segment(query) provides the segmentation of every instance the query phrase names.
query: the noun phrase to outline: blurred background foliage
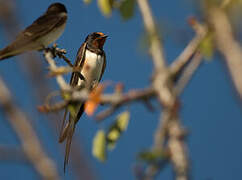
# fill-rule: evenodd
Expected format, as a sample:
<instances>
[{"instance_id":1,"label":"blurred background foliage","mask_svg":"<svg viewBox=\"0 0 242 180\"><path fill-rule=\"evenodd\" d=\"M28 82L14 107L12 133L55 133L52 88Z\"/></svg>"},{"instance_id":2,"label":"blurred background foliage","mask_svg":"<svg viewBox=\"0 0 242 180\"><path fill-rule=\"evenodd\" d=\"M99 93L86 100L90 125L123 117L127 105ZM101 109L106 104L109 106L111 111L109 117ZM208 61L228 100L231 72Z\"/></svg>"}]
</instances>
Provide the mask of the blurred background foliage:
<instances>
[{"instance_id":1,"label":"blurred background foliage","mask_svg":"<svg viewBox=\"0 0 242 180\"><path fill-rule=\"evenodd\" d=\"M199 48L205 59L211 60L202 67L194 78L192 84L188 86L187 91L180 99L184 108L181 113L185 124L190 131L188 139L188 145L190 154L192 175L196 179L241 179L241 162L242 146L239 140L241 136L241 108L235 96L227 77L224 73L224 67L220 61L221 57L217 53L214 43L213 32L209 32L206 37L201 43ZM149 44L149 37L143 29L141 18L139 14L136 0L83 0L85 5L81 12L91 19L84 18L82 27L77 26L79 19L78 13L82 2L63 1L70 9L73 20L69 19L70 27L63 36L60 42L61 47L69 49L68 54L72 60L80 43L88 32L98 29L104 30L111 34L110 42L107 42L108 66L104 80L122 81L127 89L142 88L148 84L151 76L152 66L149 61L139 61L139 59L151 59L147 56ZM147 163L164 163L167 159L167 152L149 152L149 147L152 143L153 133L159 117L157 112L150 114L140 105L135 105L126 109L121 109L119 115L108 119L100 125L96 125L95 121L86 121L87 117L80 124L79 133L77 133L78 141L85 147L82 153L87 154L87 161L92 161L90 167L95 166L92 170L103 179L134 179L133 171L143 170ZM203 24L207 24L207 9L211 6L223 6L230 19L237 40L242 42L241 19L242 0L225 1L219 0L180 0L169 2L161 1L157 2L150 0L151 6L157 21L157 26L160 38L163 43L168 62L171 63L195 34L187 22L190 16L194 16ZM59 171L62 172L62 165L63 155L56 150L59 146L56 139L57 125L47 128L49 124L44 121L42 115L36 112L36 105L45 100L34 100L37 96L32 83L27 83L32 78L39 78L21 74L21 71L29 72L26 66L18 62L10 62L2 63L1 74L9 84L11 90L16 98L19 105L29 113L31 117L38 117L32 123L37 130L44 146L57 163ZM31 7L41 5L41 10L45 9L50 3L49 1L35 2L22 1L13 4L13 10L21 14L18 19L25 18L19 25L26 25L38 15L34 13L35 9ZM10 164L2 163L0 167L2 172L0 178L13 179L19 174L20 179L37 179L36 175L29 173L29 169L25 167L14 166ZM9 127L1 120L5 127L1 127L3 135L0 139L2 143L15 147L17 140L9 131ZM172 179L172 169L170 165L160 173L157 179ZM3 25L11 25L1 19L13 16L4 8L4 3L0 1L1 20ZM45 79L47 72L45 63L40 63L41 71L36 71ZM61 177L65 179L81 178L70 173L77 171L69 168L70 174ZM1 29L1 41L6 41L7 32ZM50 88L45 95L55 88L53 79L48 82ZM101 161L106 162L100 164L91 158L91 153ZM112 155L109 148L116 146L120 143ZM83 27L82 38L75 37ZM156 102L152 101L155 109L159 107ZM106 92L112 92L113 88L108 87ZM96 25L90 25L88 21L92 22ZM57 122L63 117L59 116ZM10 71L17 74L9 74ZM27 98L25 92L29 93ZM10 39L14 37L8 35ZM98 108L102 110L103 106ZM121 17L120 21L117 16ZM13 169L16 174L12 173Z\"/></svg>"}]
</instances>

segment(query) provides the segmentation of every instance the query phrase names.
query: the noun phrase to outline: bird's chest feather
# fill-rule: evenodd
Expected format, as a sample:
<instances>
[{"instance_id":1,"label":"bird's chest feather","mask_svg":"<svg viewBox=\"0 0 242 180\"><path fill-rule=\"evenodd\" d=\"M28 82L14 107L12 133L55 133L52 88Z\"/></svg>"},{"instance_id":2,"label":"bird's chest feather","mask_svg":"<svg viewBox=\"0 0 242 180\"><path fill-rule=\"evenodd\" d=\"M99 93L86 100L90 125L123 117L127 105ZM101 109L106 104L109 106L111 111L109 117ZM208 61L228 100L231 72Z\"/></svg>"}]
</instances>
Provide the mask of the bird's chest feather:
<instances>
[{"instance_id":1,"label":"bird's chest feather","mask_svg":"<svg viewBox=\"0 0 242 180\"><path fill-rule=\"evenodd\" d=\"M98 54L92 52L86 49L85 60L81 73L84 76L85 80L89 83L98 82L100 78L101 75L104 62L104 57L100 55L96 55ZM79 79L78 85L81 85L82 81L82 80Z\"/></svg>"}]
</instances>

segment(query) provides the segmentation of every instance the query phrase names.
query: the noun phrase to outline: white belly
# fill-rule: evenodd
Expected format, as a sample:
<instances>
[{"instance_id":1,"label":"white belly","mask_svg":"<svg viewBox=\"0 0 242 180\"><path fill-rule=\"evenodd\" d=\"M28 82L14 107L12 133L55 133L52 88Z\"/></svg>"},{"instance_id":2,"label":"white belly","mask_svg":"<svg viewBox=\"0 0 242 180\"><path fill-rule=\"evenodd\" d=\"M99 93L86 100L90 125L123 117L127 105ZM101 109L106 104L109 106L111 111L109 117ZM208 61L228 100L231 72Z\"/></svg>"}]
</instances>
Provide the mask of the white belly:
<instances>
[{"instance_id":1,"label":"white belly","mask_svg":"<svg viewBox=\"0 0 242 180\"><path fill-rule=\"evenodd\" d=\"M88 50L86 50L85 58L85 62L83 67L81 73L84 77L86 81L86 85L91 85L88 87L91 87L99 81L102 71L104 60L104 58L100 55L98 55ZM81 85L83 85L84 81L80 79L79 79L78 83L79 87Z\"/></svg>"}]
</instances>

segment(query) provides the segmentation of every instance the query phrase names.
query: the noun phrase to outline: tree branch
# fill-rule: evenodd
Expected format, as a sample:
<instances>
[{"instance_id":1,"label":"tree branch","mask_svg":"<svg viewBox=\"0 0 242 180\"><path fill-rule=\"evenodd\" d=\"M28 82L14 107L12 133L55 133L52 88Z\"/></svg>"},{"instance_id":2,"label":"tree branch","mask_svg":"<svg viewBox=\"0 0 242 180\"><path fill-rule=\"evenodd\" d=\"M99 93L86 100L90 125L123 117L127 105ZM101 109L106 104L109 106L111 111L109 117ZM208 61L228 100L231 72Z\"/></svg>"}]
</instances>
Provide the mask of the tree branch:
<instances>
[{"instance_id":1,"label":"tree branch","mask_svg":"<svg viewBox=\"0 0 242 180\"><path fill-rule=\"evenodd\" d=\"M53 53L49 50L47 48L44 52L44 55L47 62L48 62L50 71L54 71L53 72L57 71L58 68L57 67L53 58L54 57ZM60 87L62 91L70 91L71 89L71 87L69 86L61 75L57 75L56 78L57 82Z\"/></svg>"},{"instance_id":2,"label":"tree branch","mask_svg":"<svg viewBox=\"0 0 242 180\"><path fill-rule=\"evenodd\" d=\"M100 121L114 113L118 108L124 105L138 101L144 101L144 102L148 99L150 99L155 96L155 92L153 88L145 88L147 89L139 90L133 90L126 93L122 95L123 94L115 94L115 93L112 95L102 95L101 99L101 103L104 104L110 104L111 106L111 107L98 114L96 117L97 120Z\"/></svg>"},{"instance_id":3,"label":"tree branch","mask_svg":"<svg viewBox=\"0 0 242 180\"><path fill-rule=\"evenodd\" d=\"M236 41L233 34L231 25L227 16L225 12L220 8L218 8L213 6L208 8L208 20L211 26L215 33L215 39L218 49L223 56L231 77L232 81L237 92L241 100L242 98L242 53L240 44Z\"/></svg>"},{"instance_id":4,"label":"tree branch","mask_svg":"<svg viewBox=\"0 0 242 180\"><path fill-rule=\"evenodd\" d=\"M53 161L45 154L44 150L41 145L38 138L30 124L29 121L24 113L15 105L14 104L10 94L2 79L0 77L0 105L3 109L7 116L10 124L11 124L13 128L16 132L22 143L21 143L23 150L30 161L34 166L37 171L42 177L44 179L52 180L55 179L59 179L58 173L55 165Z\"/></svg>"},{"instance_id":5,"label":"tree branch","mask_svg":"<svg viewBox=\"0 0 242 180\"><path fill-rule=\"evenodd\" d=\"M145 28L149 36L150 40L150 54L151 54L155 72L152 84L158 95L160 103L164 105L164 106L171 107L175 102L175 97L169 87L171 83L168 69L166 66L165 58L164 57L162 47L157 31L156 24L152 15L150 7L147 0L137 0L143 19Z\"/></svg>"},{"instance_id":6,"label":"tree branch","mask_svg":"<svg viewBox=\"0 0 242 180\"><path fill-rule=\"evenodd\" d=\"M138 101L142 101L145 102L155 96L155 92L153 88L145 88L147 89L137 90L132 90L124 94L115 92L111 94L102 94L100 97L100 104L106 105L110 105L110 107L97 115L96 117L98 121L100 121L113 113L121 106ZM56 111L58 111L64 108L68 105L68 102L74 101L78 101L82 102L88 100L89 98L89 92L84 89L80 91L73 90L72 94L70 94L70 97L68 101L65 100L52 105L48 103L44 105L39 107L40 112L47 112L45 113Z\"/></svg>"},{"instance_id":7,"label":"tree branch","mask_svg":"<svg viewBox=\"0 0 242 180\"><path fill-rule=\"evenodd\" d=\"M174 76L179 76L181 71L182 71L189 61L193 55L197 50L200 44L205 37L207 33L207 31L206 27L203 26L198 23L197 22L194 18L190 18L189 21L190 21L190 25L192 26L196 33L196 36L191 40L187 46L171 65L170 68L171 74Z\"/></svg>"},{"instance_id":8,"label":"tree branch","mask_svg":"<svg viewBox=\"0 0 242 180\"><path fill-rule=\"evenodd\" d=\"M181 75L181 76L176 84L176 88L175 86L176 92L179 96L180 95L192 77L192 76L194 73L198 68L202 61L202 56L198 51L194 56L191 61Z\"/></svg>"},{"instance_id":9,"label":"tree branch","mask_svg":"<svg viewBox=\"0 0 242 180\"><path fill-rule=\"evenodd\" d=\"M154 143L152 149L153 151L157 151L159 152L163 150L165 138L167 138L169 148L174 147L171 151L171 155L170 160L172 161L177 180L184 180L188 179L188 164L187 155L185 150L186 148L184 143L182 139L175 133L173 133L174 129L182 133L183 129L181 126L178 116L178 103L176 95L174 90L174 86L171 78L171 74L169 70L166 66L165 61L163 56L163 52L155 25L155 22L152 16L151 10L147 0L137 0L138 4L143 17L144 25L150 37L151 44L150 47L150 51L152 58L154 66L155 72L153 82L152 84L158 96L158 100L160 101L164 108L163 113L162 111L163 117L161 119L154 136ZM158 173L160 169L155 168L151 176L146 176L148 179L152 179ZM148 169L153 169L149 167Z\"/></svg>"}]
</instances>

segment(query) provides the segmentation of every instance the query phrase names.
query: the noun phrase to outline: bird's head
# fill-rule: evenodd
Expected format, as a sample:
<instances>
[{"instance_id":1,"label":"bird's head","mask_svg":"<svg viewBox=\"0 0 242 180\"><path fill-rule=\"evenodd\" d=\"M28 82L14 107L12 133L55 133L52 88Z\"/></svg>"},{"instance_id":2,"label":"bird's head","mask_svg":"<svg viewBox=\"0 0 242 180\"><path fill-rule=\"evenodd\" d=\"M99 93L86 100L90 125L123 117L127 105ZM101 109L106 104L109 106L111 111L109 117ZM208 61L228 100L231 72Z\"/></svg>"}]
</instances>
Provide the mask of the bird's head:
<instances>
[{"instance_id":1,"label":"bird's head","mask_svg":"<svg viewBox=\"0 0 242 180\"><path fill-rule=\"evenodd\" d=\"M47 10L47 13L67 13L67 10L65 6L61 3L54 3L50 5Z\"/></svg>"},{"instance_id":2,"label":"bird's head","mask_svg":"<svg viewBox=\"0 0 242 180\"><path fill-rule=\"evenodd\" d=\"M85 41L89 47L100 49L102 50L107 37L108 37L108 36L101 32L95 32L93 33L92 33L87 36Z\"/></svg>"}]
</instances>

